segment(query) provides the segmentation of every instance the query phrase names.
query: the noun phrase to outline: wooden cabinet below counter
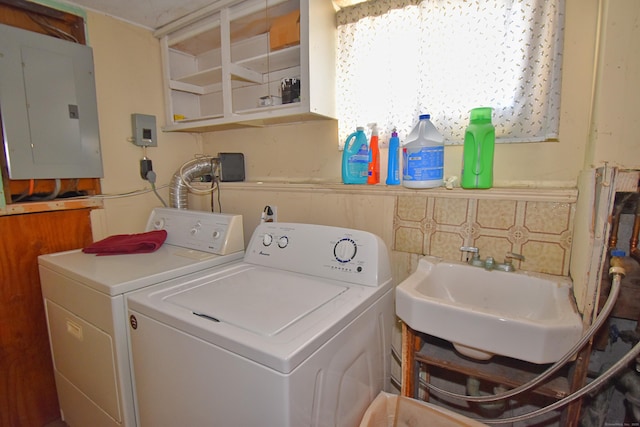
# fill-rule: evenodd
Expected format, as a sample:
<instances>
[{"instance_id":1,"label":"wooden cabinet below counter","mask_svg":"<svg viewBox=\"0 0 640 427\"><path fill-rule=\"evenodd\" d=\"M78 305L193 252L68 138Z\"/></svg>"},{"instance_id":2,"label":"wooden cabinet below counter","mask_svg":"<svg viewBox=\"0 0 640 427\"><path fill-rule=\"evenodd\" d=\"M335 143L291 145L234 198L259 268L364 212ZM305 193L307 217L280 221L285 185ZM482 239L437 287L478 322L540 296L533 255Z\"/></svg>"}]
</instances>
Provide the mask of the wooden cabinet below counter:
<instances>
[{"instance_id":1,"label":"wooden cabinet below counter","mask_svg":"<svg viewBox=\"0 0 640 427\"><path fill-rule=\"evenodd\" d=\"M0 216L0 339L0 426L40 427L60 418L44 308L38 271L37 257L42 254L52 253L84 247L92 242L90 215L91 207L82 209Z\"/></svg>"}]
</instances>

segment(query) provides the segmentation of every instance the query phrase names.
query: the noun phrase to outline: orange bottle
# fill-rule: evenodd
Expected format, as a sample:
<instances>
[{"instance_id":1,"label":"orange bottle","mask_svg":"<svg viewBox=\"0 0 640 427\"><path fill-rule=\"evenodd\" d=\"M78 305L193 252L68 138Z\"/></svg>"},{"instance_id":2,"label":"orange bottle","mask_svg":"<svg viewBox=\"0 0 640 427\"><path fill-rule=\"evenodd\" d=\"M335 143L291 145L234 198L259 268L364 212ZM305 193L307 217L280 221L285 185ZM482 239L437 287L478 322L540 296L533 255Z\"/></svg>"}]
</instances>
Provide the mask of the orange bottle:
<instances>
[{"instance_id":1,"label":"orange bottle","mask_svg":"<svg viewBox=\"0 0 640 427\"><path fill-rule=\"evenodd\" d=\"M368 173L367 184L378 184L380 181L380 155L378 143L378 129L376 123L372 123L368 125L371 127L372 131L369 147L369 156Z\"/></svg>"}]
</instances>

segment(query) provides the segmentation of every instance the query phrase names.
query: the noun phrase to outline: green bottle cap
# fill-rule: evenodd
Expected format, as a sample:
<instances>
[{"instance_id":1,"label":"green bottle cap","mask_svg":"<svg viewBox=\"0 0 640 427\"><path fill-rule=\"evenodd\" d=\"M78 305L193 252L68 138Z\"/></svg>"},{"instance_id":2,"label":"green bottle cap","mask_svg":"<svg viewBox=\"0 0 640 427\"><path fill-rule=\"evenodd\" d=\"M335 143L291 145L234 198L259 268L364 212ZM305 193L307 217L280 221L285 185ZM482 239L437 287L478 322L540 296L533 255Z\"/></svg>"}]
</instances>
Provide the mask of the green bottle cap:
<instances>
[{"instance_id":1,"label":"green bottle cap","mask_svg":"<svg viewBox=\"0 0 640 427\"><path fill-rule=\"evenodd\" d=\"M484 123L491 122L493 108L489 107L479 107L471 110L470 113L470 121L477 123Z\"/></svg>"}]
</instances>

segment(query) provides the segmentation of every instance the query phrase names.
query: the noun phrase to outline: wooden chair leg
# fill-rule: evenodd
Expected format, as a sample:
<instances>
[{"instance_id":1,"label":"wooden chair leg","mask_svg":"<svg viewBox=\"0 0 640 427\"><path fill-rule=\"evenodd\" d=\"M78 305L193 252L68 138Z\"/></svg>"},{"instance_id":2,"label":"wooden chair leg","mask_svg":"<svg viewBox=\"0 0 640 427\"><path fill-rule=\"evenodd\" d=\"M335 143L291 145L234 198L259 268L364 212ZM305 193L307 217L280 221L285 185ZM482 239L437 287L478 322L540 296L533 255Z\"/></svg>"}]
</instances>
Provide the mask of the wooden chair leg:
<instances>
[{"instance_id":1,"label":"wooden chair leg","mask_svg":"<svg viewBox=\"0 0 640 427\"><path fill-rule=\"evenodd\" d=\"M578 354L575 364L575 368L571 379L570 392L572 393L583 387L586 382L588 367L593 344L591 339ZM567 405L564 415L565 421L564 425L567 427L578 427L582 408L582 398L579 398Z\"/></svg>"},{"instance_id":2,"label":"wooden chair leg","mask_svg":"<svg viewBox=\"0 0 640 427\"><path fill-rule=\"evenodd\" d=\"M415 354L420 348L421 341L419 336L408 326L403 321L402 326L402 383L401 392L402 396L413 398L416 398L416 387L417 383L416 378L417 368L417 363L415 358Z\"/></svg>"}]
</instances>

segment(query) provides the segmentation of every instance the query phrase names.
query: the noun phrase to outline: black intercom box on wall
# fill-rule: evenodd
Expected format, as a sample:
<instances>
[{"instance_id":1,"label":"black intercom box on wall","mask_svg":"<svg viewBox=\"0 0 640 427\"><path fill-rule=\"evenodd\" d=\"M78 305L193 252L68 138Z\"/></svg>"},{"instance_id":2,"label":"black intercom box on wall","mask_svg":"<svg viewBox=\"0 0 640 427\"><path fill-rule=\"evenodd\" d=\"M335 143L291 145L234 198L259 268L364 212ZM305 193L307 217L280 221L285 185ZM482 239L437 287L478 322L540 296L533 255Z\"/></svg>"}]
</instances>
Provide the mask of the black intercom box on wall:
<instances>
[{"instance_id":1,"label":"black intercom box on wall","mask_svg":"<svg viewBox=\"0 0 640 427\"><path fill-rule=\"evenodd\" d=\"M244 155L241 153L219 153L218 156L220 160L220 182L237 182L245 180L245 176Z\"/></svg>"}]
</instances>

